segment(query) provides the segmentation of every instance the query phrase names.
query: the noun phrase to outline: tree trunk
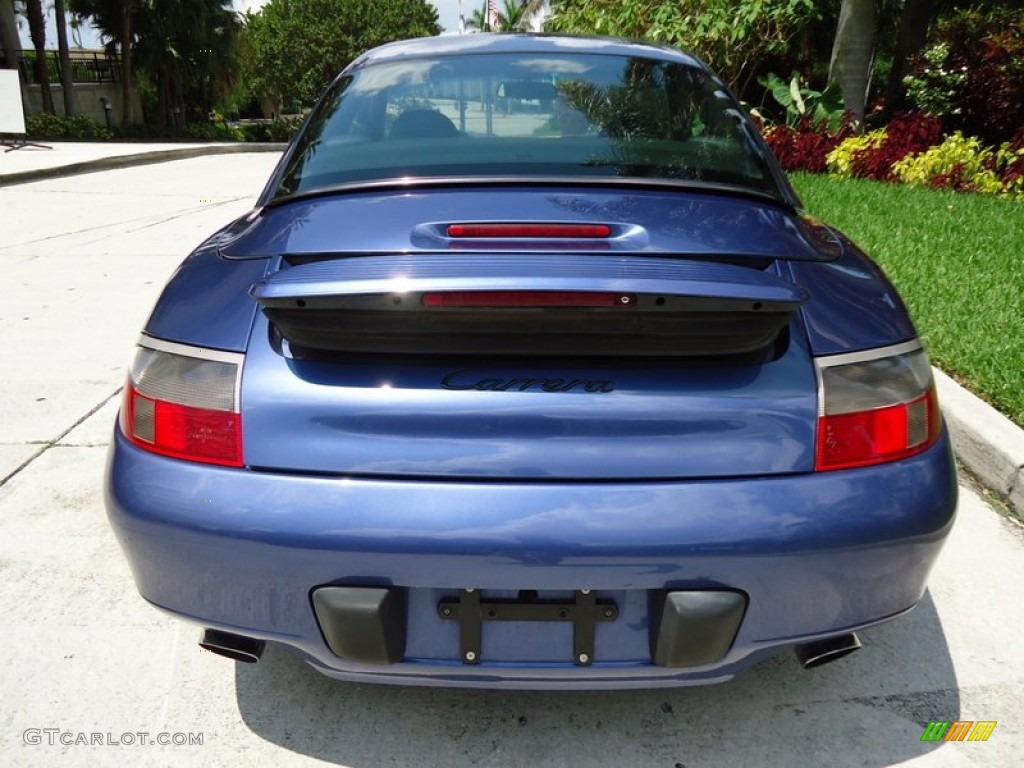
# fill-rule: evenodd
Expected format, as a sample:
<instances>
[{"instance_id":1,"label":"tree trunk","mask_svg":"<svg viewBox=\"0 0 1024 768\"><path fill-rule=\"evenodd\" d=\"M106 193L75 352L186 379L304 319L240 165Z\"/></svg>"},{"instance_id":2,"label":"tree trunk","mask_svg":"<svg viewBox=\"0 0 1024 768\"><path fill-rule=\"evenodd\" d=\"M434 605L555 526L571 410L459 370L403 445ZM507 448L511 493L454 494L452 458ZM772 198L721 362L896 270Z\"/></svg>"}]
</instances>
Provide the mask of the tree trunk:
<instances>
[{"instance_id":1,"label":"tree trunk","mask_svg":"<svg viewBox=\"0 0 1024 768\"><path fill-rule=\"evenodd\" d=\"M49 85L49 76L45 48L46 43L45 30L45 20L41 0L26 0L26 11L28 18L31 38L35 52L33 72L36 80L40 87L43 111L51 114L55 112L52 96Z\"/></svg>"},{"instance_id":2,"label":"tree trunk","mask_svg":"<svg viewBox=\"0 0 1024 768\"><path fill-rule=\"evenodd\" d=\"M831 57L830 79L838 82L842 91L845 108L852 113L856 127L862 129L873 58L875 23L875 0L842 0L838 24Z\"/></svg>"},{"instance_id":3,"label":"tree trunk","mask_svg":"<svg viewBox=\"0 0 1024 768\"><path fill-rule=\"evenodd\" d=\"M120 27L121 31L120 40L122 92L122 115L121 124L126 126L135 124L137 120L134 107L135 97L132 62L133 25L132 4L135 0L120 0Z\"/></svg>"},{"instance_id":4,"label":"tree trunk","mask_svg":"<svg viewBox=\"0 0 1024 768\"><path fill-rule=\"evenodd\" d=\"M907 72L907 65L911 58L921 51L926 41L933 4L933 0L906 0L901 18L897 42L886 92L886 100L889 107L898 109L904 100L906 93L903 78Z\"/></svg>"},{"instance_id":5,"label":"tree trunk","mask_svg":"<svg viewBox=\"0 0 1024 768\"><path fill-rule=\"evenodd\" d=\"M169 88L167 76L164 70L162 69L157 71L156 76L156 84L157 98L155 110L155 121L157 125L166 126L169 121Z\"/></svg>"},{"instance_id":6,"label":"tree trunk","mask_svg":"<svg viewBox=\"0 0 1024 768\"><path fill-rule=\"evenodd\" d=\"M17 69L17 58L20 51L20 45L15 16L13 0L0 0L0 48L3 54L5 69Z\"/></svg>"},{"instance_id":7,"label":"tree trunk","mask_svg":"<svg viewBox=\"0 0 1024 768\"><path fill-rule=\"evenodd\" d=\"M71 116L78 114L78 106L74 88L72 66L69 51L67 35L65 0L55 0L54 5L56 21L60 67L60 75L65 115Z\"/></svg>"}]
</instances>

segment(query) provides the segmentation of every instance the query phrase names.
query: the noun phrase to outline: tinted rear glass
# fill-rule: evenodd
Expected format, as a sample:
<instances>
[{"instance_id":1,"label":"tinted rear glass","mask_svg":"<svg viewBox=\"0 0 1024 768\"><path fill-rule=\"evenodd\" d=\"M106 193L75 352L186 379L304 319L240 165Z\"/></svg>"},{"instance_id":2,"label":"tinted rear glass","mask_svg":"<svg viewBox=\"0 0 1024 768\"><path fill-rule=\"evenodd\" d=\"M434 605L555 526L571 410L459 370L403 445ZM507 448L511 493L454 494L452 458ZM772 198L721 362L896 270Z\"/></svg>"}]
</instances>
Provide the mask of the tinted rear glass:
<instances>
[{"instance_id":1,"label":"tinted rear glass","mask_svg":"<svg viewBox=\"0 0 1024 768\"><path fill-rule=\"evenodd\" d=\"M399 178L501 176L560 177L600 176L699 181L739 185L778 196L777 185L747 119L720 82L698 67L660 60L611 55L569 55L559 54L472 54L431 58L411 58L366 66L334 83L315 111L274 191L279 196L347 183Z\"/></svg>"}]
</instances>

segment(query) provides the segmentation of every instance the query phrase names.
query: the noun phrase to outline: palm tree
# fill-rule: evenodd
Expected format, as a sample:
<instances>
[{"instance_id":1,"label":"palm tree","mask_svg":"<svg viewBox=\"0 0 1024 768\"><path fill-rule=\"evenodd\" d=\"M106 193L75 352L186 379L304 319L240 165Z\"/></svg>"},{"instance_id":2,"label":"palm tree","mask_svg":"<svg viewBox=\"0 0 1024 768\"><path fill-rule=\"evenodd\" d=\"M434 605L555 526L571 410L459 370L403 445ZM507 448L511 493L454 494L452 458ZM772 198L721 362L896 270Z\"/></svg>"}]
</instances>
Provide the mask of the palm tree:
<instances>
[{"instance_id":1,"label":"palm tree","mask_svg":"<svg viewBox=\"0 0 1024 768\"><path fill-rule=\"evenodd\" d=\"M120 51L121 61L122 105L122 125L136 124L138 117L135 110L135 88L132 50L135 37L135 15L142 9L140 0L70 0L70 10L78 16L90 18L103 37L109 42L109 47L116 47Z\"/></svg>"},{"instance_id":2,"label":"palm tree","mask_svg":"<svg viewBox=\"0 0 1024 768\"><path fill-rule=\"evenodd\" d=\"M235 70L235 59L240 21L229 0L150 0L149 12L139 18L135 51L137 65L151 75L157 90L156 121L164 125L175 108L182 114L205 118L216 101L226 95L222 89L230 86Z\"/></svg>"},{"instance_id":3,"label":"palm tree","mask_svg":"<svg viewBox=\"0 0 1024 768\"><path fill-rule=\"evenodd\" d=\"M504 9L498 11L497 16L498 23L494 30L510 31L522 28L521 24L526 20L524 13L530 0L504 0ZM475 9L466 22L467 27L471 27L481 31L492 31L486 2L484 2L482 7Z\"/></svg>"},{"instance_id":4,"label":"palm tree","mask_svg":"<svg viewBox=\"0 0 1024 768\"><path fill-rule=\"evenodd\" d=\"M523 10L522 17L518 29L527 29L533 19L546 9L552 9L558 0L525 0Z\"/></svg>"},{"instance_id":5,"label":"palm tree","mask_svg":"<svg viewBox=\"0 0 1024 768\"><path fill-rule=\"evenodd\" d=\"M856 126L863 126L865 108L874 52L874 37L876 25L875 12L875 0L842 0L837 28L831 56L830 79L838 82L842 91L845 108L852 113Z\"/></svg>"},{"instance_id":6,"label":"palm tree","mask_svg":"<svg viewBox=\"0 0 1024 768\"><path fill-rule=\"evenodd\" d=\"M69 52L66 19L66 0L55 0L54 5L58 42L59 67L65 115L69 116L78 114L78 107L74 89L72 67Z\"/></svg>"},{"instance_id":7,"label":"palm tree","mask_svg":"<svg viewBox=\"0 0 1024 768\"><path fill-rule=\"evenodd\" d=\"M40 88L43 111L51 114L55 112L51 91L49 85L49 76L45 48L46 44L45 25L45 18L41 0L26 0L26 12L28 19L31 38L35 53L33 61L34 77Z\"/></svg>"},{"instance_id":8,"label":"palm tree","mask_svg":"<svg viewBox=\"0 0 1024 768\"><path fill-rule=\"evenodd\" d=\"M135 89L132 53L134 31L133 26L137 0L118 0L117 5L118 30L120 43L122 79L122 124L131 125L139 122L140 116L136 114L135 107L136 89Z\"/></svg>"},{"instance_id":9,"label":"palm tree","mask_svg":"<svg viewBox=\"0 0 1024 768\"><path fill-rule=\"evenodd\" d=\"M214 91L233 74L235 42L240 23L228 0L70 0L72 9L77 15L91 18L103 37L117 45L121 53L124 104L122 122L126 124L137 122L134 107L134 80L136 69L145 70L152 78L157 88L157 121L166 124L173 108L205 118L218 94Z\"/></svg>"}]
</instances>

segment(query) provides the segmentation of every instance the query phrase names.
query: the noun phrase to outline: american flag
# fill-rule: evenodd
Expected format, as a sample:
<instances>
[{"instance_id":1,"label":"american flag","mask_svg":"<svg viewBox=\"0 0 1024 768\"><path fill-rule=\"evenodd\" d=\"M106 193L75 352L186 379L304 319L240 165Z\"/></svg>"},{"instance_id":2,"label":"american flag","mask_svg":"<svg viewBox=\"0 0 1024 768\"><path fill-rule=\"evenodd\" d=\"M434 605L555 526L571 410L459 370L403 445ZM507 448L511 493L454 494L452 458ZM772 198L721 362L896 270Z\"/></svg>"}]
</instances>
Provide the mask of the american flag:
<instances>
[{"instance_id":1,"label":"american flag","mask_svg":"<svg viewBox=\"0 0 1024 768\"><path fill-rule=\"evenodd\" d=\"M500 30L501 26L501 18L497 3L497 0L487 0L488 18L491 29L495 31Z\"/></svg>"}]
</instances>

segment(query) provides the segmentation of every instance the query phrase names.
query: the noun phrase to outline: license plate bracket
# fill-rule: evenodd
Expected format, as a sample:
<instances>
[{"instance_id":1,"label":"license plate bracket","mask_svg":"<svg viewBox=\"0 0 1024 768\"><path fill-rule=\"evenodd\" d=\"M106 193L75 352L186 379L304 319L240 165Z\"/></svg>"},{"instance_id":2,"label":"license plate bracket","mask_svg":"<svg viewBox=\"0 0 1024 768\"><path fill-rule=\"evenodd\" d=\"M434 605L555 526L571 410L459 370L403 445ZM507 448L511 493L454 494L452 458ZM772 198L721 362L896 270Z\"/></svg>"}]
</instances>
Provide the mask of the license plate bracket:
<instances>
[{"instance_id":1,"label":"license plate bracket","mask_svg":"<svg viewBox=\"0 0 1024 768\"><path fill-rule=\"evenodd\" d=\"M477 589L463 589L457 598L442 599L438 604L438 613L441 619L458 621L460 626L460 656L464 664L479 664L483 658L482 639L482 626L485 621L571 622L573 626L573 647L572 662L578 666L589 666L594 662L596 626L598 621L608 622L615 621L618 616L618 606L611 600L598 600L591 589L576 589L573 600L509 599L484 600Z\"/></svg>"}]
</instances>

